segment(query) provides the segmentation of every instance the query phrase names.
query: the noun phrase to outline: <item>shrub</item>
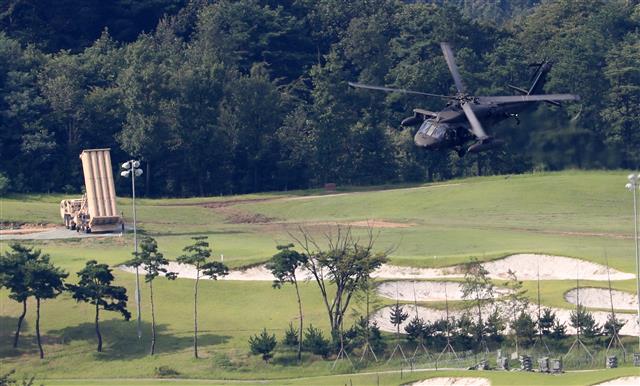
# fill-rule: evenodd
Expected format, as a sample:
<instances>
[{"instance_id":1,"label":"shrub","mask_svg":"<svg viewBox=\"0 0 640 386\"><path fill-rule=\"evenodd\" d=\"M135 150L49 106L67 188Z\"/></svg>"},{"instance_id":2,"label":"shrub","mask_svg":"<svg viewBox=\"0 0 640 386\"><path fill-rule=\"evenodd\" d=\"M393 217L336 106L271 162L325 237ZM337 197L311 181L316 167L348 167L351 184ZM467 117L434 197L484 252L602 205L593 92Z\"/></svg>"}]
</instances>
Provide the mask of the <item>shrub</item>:
<instances>
[{"instance_id":1,"label":"shrub","mask_svg":"<svg viewBox=\"0 0 640 386\"><path fill-rule=\"evenodd\" d=\"M158 377L177 377L181 374L178 371L168 366L163 366L155 367L155 375Z\"/></svg>"},{"instance_id":2,"label":"shrub","mask_svg":"<svg viewBox=\"0 0 640 386\"><path fill-rule=\"evenodd\" d=\"M370 324L369 343L374 352L378 355L383 353L386 348L386 344L382 336L380 329L375 321Z\"/></svg>"},{"instance_id":3,"label":"shrub","mask_svg":"<svg viewBox=\"0 0 640 386\"><path fill-rule=\"evenodd\" d=\"M324 338L322 331L310 325L307 329L304 334L303 345L303 349L317 355L320 355L326 358L330 351L330 344L328 339Z\"/></svg>"},{"instance_id":4,"label":"shrub","mask_svg":"<svg viewBox=\"0 0 640 386\"><path fill-rule=\"evenodd\" d=\"M423 319L416 316L405 326L404 330L407 334L407 338L411 342L418 339L423 335L423 331L425 326Z\"/></svg>"},{"instance_id":5,"label":"shrub","mask_svg":"<svg viewBox=\"0 0 640 386\"><path fill-rule=\"evenodd\" d=\"M298 337L298 330L293 327L292 323L290 323L289 326L288 330L285 331L285 335L282 342L285 346L295 347L298 346L299 342Z\"/></svg>"},{"instance_id":6,"label":"shrub","mask_svg":"<svg viewBox=\"0 0 640 386\"><path fill-rule=\"evenodd\" d=\"M277 344L275 335L269 335L266 330L266 328L264 328L260 335L256 335L249 338L250 349L252 354L257 355L262 355L262 359L266 362L272 357L272 352Z\"/></svg>"}]
</instances>

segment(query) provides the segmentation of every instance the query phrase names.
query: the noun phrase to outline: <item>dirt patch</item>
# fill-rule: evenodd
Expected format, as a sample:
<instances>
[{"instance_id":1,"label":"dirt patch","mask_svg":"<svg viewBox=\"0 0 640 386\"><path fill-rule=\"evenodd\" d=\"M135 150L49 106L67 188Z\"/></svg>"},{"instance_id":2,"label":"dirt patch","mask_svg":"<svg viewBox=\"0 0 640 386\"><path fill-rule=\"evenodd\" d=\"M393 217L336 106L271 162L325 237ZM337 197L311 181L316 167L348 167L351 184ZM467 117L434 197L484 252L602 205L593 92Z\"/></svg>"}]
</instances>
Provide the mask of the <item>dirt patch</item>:
<instances>
[{"instance_id":1,"label":"dirt patch","mask_svg":"<svg viewBox=\"0 0 640 386\"><path fill-rule=\"evenodd\" d=\"M251 213L240 211L234 210L226 213L226 222L233 224L265 224L270 223L276 219L257 213Z\"/></svg>"},{"instance_id":2,"label":"dirt patch","mask_svg":"<svg viewBox=\"0 0 640 386\"><path fill-rule=\"evenodd\" d=\"M631 376L629 377L621 377L593 385L595 386L635 386L640 384L640 376Z\"/></svg>"},{"instance_id":3,"label":"dirt patch","mask_svg":"<svg viewBox=\"0 0 640 386\"><path fill-rule=\"evenodd\" d=\"M578 293L577 289L573 289L565 293L564 297L569 303L576 304L578 301L578 296L579 294L579 302L586 307L595 308L603 308L607 309L611 308L611 302L613 305L614 309L625 310L636 310L638 304L636 296L633 294L617 290L612 290L610 295L609 289L603 288L586 287L580 289Z\"/></svg>"},{"instance_id":4,"label":"dirt patch","mask_svg":"<svg viewBox=\"0 0 640 386\"><path fill-rule=\"evenodd\" d=\"M346 224L348 225L356 227L381 228L408 228L417 225L413 223L401 223L382 220L368 220L366 221L360 221L350 222Z\"/></svg>"},{"instance_id":5,"label":"dirt patch","mask_svg":"<svg viewBox=\"0 0 640 386\"><path fill-rule=\"evenodd\" d=\"M397 299L403 301L435 301L456 300L463 300L463 293L459 282L435 281L388 281L380 284L377 288L377 292L380 296L392 299ZM494 291L498 297L508 292L504 289L496 288Z\"/></svg>"},{"instance_id":6,"label":"dirt patch","mask_svg":"<svg viewBox=\"0 0 640 386\"><path fill-rule=\"evenodd\" d=\"M273 197L271 198L265 198L243 199L237 199L221 201L214 201L201 203L187 204L178 204L174 206L203 206L207 208L220 208L238 205L245 204L249 204L280 200L285 199L281 197Z\"/></svg>"},{"instance_id":7,"label":"dirt patch","mask_svg":"<svg viewBox=\"0 0 640 386\"><path fill-rule=\"evenodd\" d=\"M487 378L469 377L435 377L415 382L410 384L412 386L490 386L491 382Z\"/></svg>"},{"instance_id":8,"label":"dirt patch","mask_svg":"<svg viewBox=\"0 0 640 386\"><path fill-rule=\"evenodd\" d=\"M400 332L405 333L404 328L416 314L426 322L432 323L438 320L446 319L446 311L422 306L415 307L413 304L405 304L404 311L408 313L409 317L400 327ZM390 313L391 307L385 307L373 313L371 320L376 322L381 330L389 332L396 332L396 328L390 321ZM626 323L619 331L621 335L636 336L640 336L640 329L636 323L636 315L619 313L615 316ZM577 331L570 326L570 314L574 310L548 307L556 314L556 318L567 327L567 334L574 335ZM609 315L609 312L599 311L592 312L596 322L601 325L605 323ZM449 310L449 317L457 319L467 311L457 309L455 310ZM506 307L502 306L497 309L508 322L510 316L510 312ZM489 306L483 308L483 318L485 318L493 312L494 308ZM537 306L531 305L528 312L533 315L537 315ZM471 311L471 317L475 319L475 311Z\"/></svg>"},{"instance_id":9,"label":"dirt patch","mask_svg":"<svg viewBox=\"0 0 640 386\"><path fill-rule=\"evenodd\" d=\"M4 223L0 225L0 235L20 235L40 232L52 229L57 227L59 225L53 224L12 224L14 223L8 224Z\"/></svg>"}]
</instances>

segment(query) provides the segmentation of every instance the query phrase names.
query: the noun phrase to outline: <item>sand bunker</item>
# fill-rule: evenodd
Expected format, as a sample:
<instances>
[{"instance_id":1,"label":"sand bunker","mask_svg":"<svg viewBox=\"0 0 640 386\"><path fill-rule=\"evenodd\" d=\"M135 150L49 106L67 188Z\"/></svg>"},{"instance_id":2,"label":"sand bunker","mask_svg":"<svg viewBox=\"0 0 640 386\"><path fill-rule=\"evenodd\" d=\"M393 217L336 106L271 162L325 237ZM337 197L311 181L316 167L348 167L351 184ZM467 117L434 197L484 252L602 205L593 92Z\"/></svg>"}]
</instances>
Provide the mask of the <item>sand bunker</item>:
<instances>
[{"instance_id":1,"label":"sand bunker","mask_svg":"<svg viewBox=\"0 0 640 386\"><path fill-rule=\"evenodd\" d=\"M469 377L436 377L416 382L409 384L412 386L490 386L491 384L489 380L485 378Z\"/></svg>"},{"instance_id":2,"label":"sand bunker","mask_svg":"<svg viewBox=\"0 0 640 386\"><path fill-rule=\"evenodd\" d=\"M640 376L632 376L628 377L622 377L618 378L594 385L595 386L635 386L640 384Z\"/></svg>"},{"instance_id":3,"label":"sand bunker","mask_svg":"<svg viewBox=\"0 0 640 386\"><path fill-rule=\"evenodd\" d=\"M635 295L633 294L617 290L612 290L610 295L608 288L602 288L586 287L579 290L579 300L582 305L592 308L611 308L611 302L613 302L614 309L623 310L637 310L638 303ZM577 304L577 297L578 293L577 289L573 289L567 292L566 292L564 296L567 301L573 304Z\"/></svg>"},{"instance_id":4,"label":"sand bunker","mask_svg":"<svg viewBox=\"0 0 640 386\"><path fill-rule=\"evenodd\" d=\"M498 279L508 279L507 273L509 269L515 271L519 280L535 280L537 273L537 262L540 262L540 280L576 279L576 269L579 269L579 277L584 280L607 280L606 267L601 265L574 258L557 256L526 254L516 254L505 258L488 262L482 264L489 272L490 277ZM385 264L370 276L381 279L423 279L462 278L461 266L455 266L443 268L419 268L389 265ZM257 266L244 270L232 270L225 280L241 280L272 281L274 276L263 266ZM179 273L179 277L184 278L195 279L195 271L193 267L172 262L169 270ZM624 280L636 278L633 274L626 273L610 269L611 280ZM297 273L299 278L311 278L310 273L302 270ZM123 270L131 272L128 268Z\"/></svg>"},{"instance_id":5,"label":"sand bunker","mask_svg":"<svg viewBox=\"0 0 640 386\"><path fill-rule=\"evenodd\" d=\"M508 269L514 270L519 280L536 280L539 266L541 280L550 280L576 279L577 275L580 279L587 280L607 280L607 270L606 266L574 258L558 256L535 254L515 254L502 259L491 261L483 264L484 268L488 270L491 277L504 279L508 278ZM611 280L624 280L636 278L633 274L621 272L614 269L610 269Z\"/></svg>"},{"instance_id":6,"label":"sand bunker","mask_svg":"<svg viewBox=\"0 0 640 386\"><path fill-rule=\"evenodd\" d=\"M274 277L270 271L263 265L259 265L242 270L230 270L228 275L217 280L259 281L273 281ZM169 262L168 271L178 273L178 278L195 279L197 271L193 265L186 264L182 264L175 262ZM307 272L298 271L298 277L300 280L312 278L307 276ZM135 269L131 267L121 266L118 268L129 273L135 273ZM200 278L207 280L210 278L202 276L200 272Z\"/></svg>"},{"instance_id":7,"label":"sand bunker","mask_svg":"<svg viewBox=\"0 0 640 386\"><path fill-rule=\"evenodd\" d=\"M381 330L389 332L396 332L396 327L390 322L389 318L391 307L384 307L373 314L371 320L376 322ZM620 330L620 335L640 336L640 328L637 327L635 314L624 314L620 313L615 316L626 323ZM429 323L446 318L446 311L418 305L417 310L418 316ZM568 334L575 334L576 330L569 325L571 311L573 310L556 308L551 308L556 314L561 323L565 323ZM416 306L407 303L404 307L404 311L408 313L409 317L400 327L400 332L405 333L404 328L416 314ZM592 313L597 324L603 325L607 321L608 313L603 311L596 311ZM449 310L449 317L458 318L466 311L460 310ZM490 315L494 308L485 307L483 311L483 317ZM531 305L530 313L535 314L537 311L535 307ZM504 309L501 311L506 318L507 315ZM470 317L475 318L475 314L472 312Z\"/></svg>"},{"instance_id":8,"label":"sand bunker","mask_svg":"<svg viewBox=\"0 0 640 386\"><path fill-rule=\"evenodd\" d=\"M459 300L463 300L463 294L459 283L455 282L437 281L388 281L380 284L377 288L378 294L384 297L392 299L396 299L404 301L432 301ZM495 289L496 295L507 294L506 290L499 288Z\"/></svg>"}]
</instances>

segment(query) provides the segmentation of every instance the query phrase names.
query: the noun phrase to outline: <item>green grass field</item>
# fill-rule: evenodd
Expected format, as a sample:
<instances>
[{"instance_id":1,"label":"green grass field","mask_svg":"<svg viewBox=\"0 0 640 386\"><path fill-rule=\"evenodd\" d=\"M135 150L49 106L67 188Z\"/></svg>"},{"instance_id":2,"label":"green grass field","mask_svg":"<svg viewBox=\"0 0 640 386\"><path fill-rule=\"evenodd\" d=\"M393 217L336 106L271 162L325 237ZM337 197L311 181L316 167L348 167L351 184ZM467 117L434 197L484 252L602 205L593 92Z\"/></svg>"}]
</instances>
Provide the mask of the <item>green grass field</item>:
<instances>
[{"instance_id":1,"label":"green grass field","mask_svg":"<svg viewBox=\"0 0 640 386\"><path fill-rule=\"evenodd\" d=\"M224 262L235 268L263 262L276 252L276 245L291 241L287 233L301 225L318 234L328 228L327 222L353 222L373 219L411 225L407 227L379 228L378 249L393 248L392 264L431 267L459 264L472 256L486 260L518 252L538 252L577 257L603 264L605 251L612 267L625 272L635 272L631 194L624 189L625 172L570 172L467 179L432 185L341 190L335 196L316 191L259 194L251 196L148 200L137 201L139 225L143 232L156 238L164 255L173 260L193 235L208 235L216 256L224 254ZM9 299L5 290L0 291L0 371L16 368L19 375L34 375L47 384L112 384L119 378L118 384L156 384L155 368L167 365L179 371L181 377L221 381L171 381L171 384L219 384L232 380L271 379L273 384L376 384L397 384L442 374L467 375L471 372L429 372L398 375L394 373L343 375L333 374L330 362L308 357L302 367L292 365L292 352L279 352L269 365L248 353L247 338L265 327L280 338L290 321L296 322L297 310L293 288L272 289L269 282L202 282L200 303L201 349L203 360L192 359L192 280L182 278L172 283L161 278L157 282L157 320L160 332L156 357L148 357L149 325L145 320L143 342L137 340L134 321L123 322L106 313L102 314L105 352L96 354L92 322L93 312L88 304L77 304L67 295L43 303L42 328L45 339L45 360L38 360L34 336L34 303L30 307L20 350L11 349L10 341L21 306ZM29 242L52 256L54 262L71 273L70 281L89 258L115 266L129 259L133 246L131 234L121 237ZM7 196L0 199L0 223L59 223L58 205L62 195ZM490 378L493 385L541 384L585 385L622 375L639 374L637 369L628 367L615 370L566 374L559 377L492 372L479 374ZM313 282L301 285L306 321L328 331L321 299ZM569 307L562 294L574 286L573 281L545 281L542 288L542 302L550 306ZM117 271L117 281L133 294L134 275ZM119 197L118 208L131 218L131 200ZM634 292L634 280L614 282L614 288ZM398 369L391 365L362 369L362 373ZM143 289L143 318L148 321L147 290ZM536 283L524 282L533 300ZM606 287L604 282L587 282L583 285ZM9 242L0 240L0 252L6 251ZM355 234L364 234L365 229L354 227ZM212 203L215 208L202 207L202 203Z\"/></svg>"}]
</instances>

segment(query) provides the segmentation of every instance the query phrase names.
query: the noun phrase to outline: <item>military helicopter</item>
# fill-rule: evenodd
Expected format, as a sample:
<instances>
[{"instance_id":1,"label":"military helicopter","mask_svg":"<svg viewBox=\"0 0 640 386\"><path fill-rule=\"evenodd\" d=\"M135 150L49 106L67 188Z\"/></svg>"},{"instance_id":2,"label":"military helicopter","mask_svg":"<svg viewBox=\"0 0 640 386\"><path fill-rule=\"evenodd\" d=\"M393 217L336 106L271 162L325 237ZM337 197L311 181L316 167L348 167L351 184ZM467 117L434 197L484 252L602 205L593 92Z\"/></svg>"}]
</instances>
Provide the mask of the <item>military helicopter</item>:
<instances>
[{"instance_id":1,"label":"military helicopter","mask_svg":"<svg viewBox=\"0 0 640 386\"><path fill-rule=\"evenodd\" d=\"M518 114L541 101L560 106L559 101L580 100L579 96L571 94L541 94L546 77L552 66L551 62L547 60L535 65L537 69L532 79L532 83L528 90L511 85L507 86L521 94L505 96L473 96L468 93L457 67L453 53L449 44L444 42L440 45L457 90L456 95L442 95L410 90L369 85L349 82L351 87L448 99L447 107L437 113L419 108L413 109L414 115L403 120L401 126L420 126L414 137L415 144L426 149L455 149L461 157L468 153L477 153L502 146L504 141L486 134L482 124L492 125L509 118L515 118L519 124ZM466 145L471 141L476 141L467 148Z\"/></svg>"}]
</instances>

